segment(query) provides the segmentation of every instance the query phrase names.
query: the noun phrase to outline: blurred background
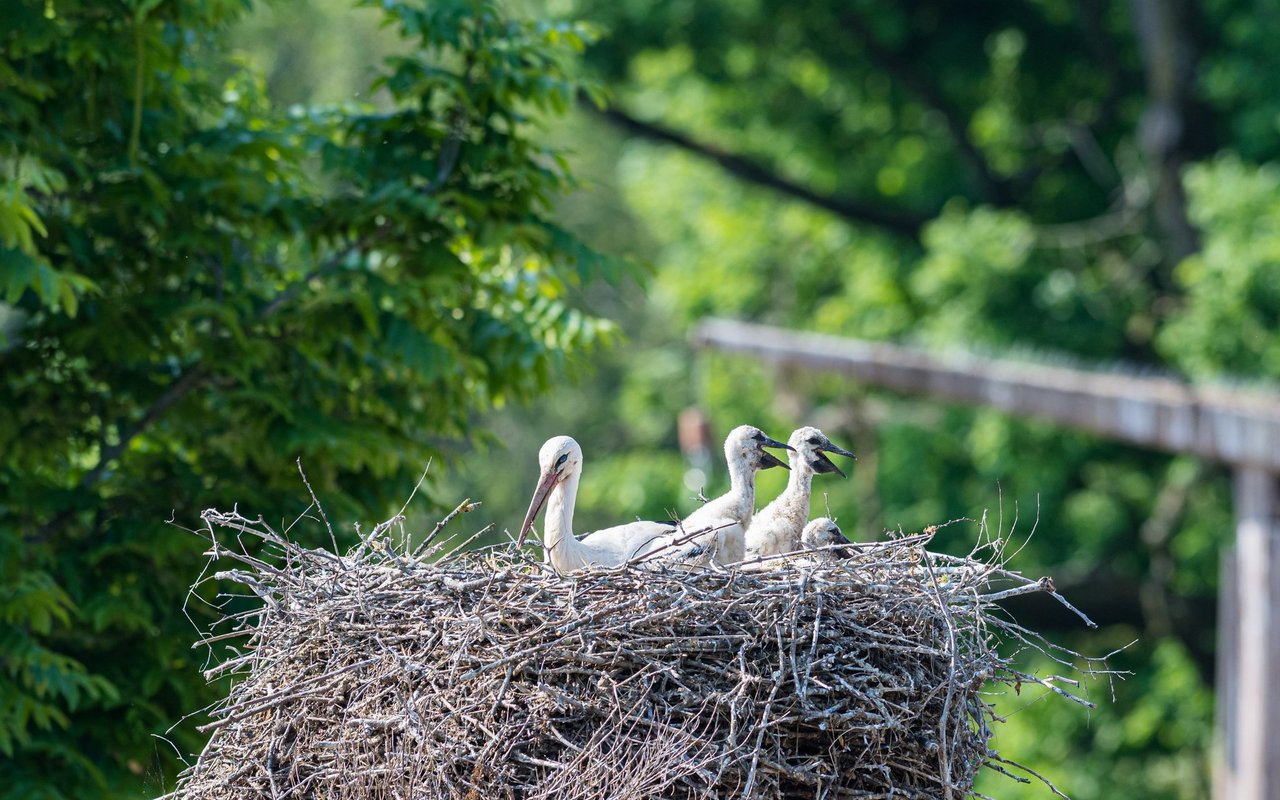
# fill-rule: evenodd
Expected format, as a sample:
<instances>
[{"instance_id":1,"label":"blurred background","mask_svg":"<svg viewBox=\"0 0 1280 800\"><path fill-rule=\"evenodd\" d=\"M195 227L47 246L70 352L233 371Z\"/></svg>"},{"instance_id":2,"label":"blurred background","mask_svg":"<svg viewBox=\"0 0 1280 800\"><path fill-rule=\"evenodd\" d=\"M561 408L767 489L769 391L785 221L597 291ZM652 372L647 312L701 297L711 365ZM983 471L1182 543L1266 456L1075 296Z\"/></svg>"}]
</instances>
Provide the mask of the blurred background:
<instances>
[{"instance_id":1,"label":"blurred background","mask_svg":"<svg viewBox=\"0 0 1280 800\"><path fill-rule=\"evenodd\" d=\"M236 119L238 136L342 117L343 137L296 129L263 147L295 147L309 193L365 209L332 228L281 225L244 236L303 236L303 258L352 257L319 276L275 260L261 283L245 277L242 316L260 327L297 281L333 299L308 307L306 337L326 336L313 361L369 362L390 341L397 369L436 371L420 386L392 368L297 391L288 359L228 367L174 404L173 423L147 427L168 383L144 383L113 437L93 431L68 447L69 416L92 417L119 376L138 381L135 355L78 353L74 333L87 323L145 328L239 342L224 329L193 333L162 316L164 291L108 320L114 283L177 274L173 295L230 302L208 268L129 269L76 262L76 237L58 240L59 189L31 178L57 158L29 154L34 121L6 137L12 173L52 232L31 246L60 280L92 279L73 310L48 297L62 286L8 278L8 347L0 356L10 409L39 407L66 381L87 398L79 406L15 415L0 442L45 437L3 457L6 636L8 676L0 679L1 749L25 765L11 797L160 795L201 738L188 724L163 744L152 738L219 692L202 686L190 625L177 611L200 566L200 544L161 522L197 527L199 509L220 504L285 519L307 507L293 461L300 456L347 535L394 512L430 462L412 520L424 525L468 497L484 505L453 524L498 540L518 527L537 476L536 450L550 435L573 434L586 453L576 530L686 512L727 485L719 443L733 426L750 422L777 438L810 423L859 455L849 477L815 481L815 509L828 508L852 539L981 516L1019 543L1014 569L1053 576L1059 589L1104 625L1094 632L1051 604L1018 606L1019 621L1082 653L1110 653L1125 680L1087 685L1094 712L1032 690L995 700L1007 720L993 744L1076 798L1196 798L1209 796L1219 555L1233 536L1230 472L1224 466L1127 446L998 413L897 395L835 376L766 367L749 358L692 348L688 334L707 316L1047 364L1274 390L1280 367L1280 9L1248 0L729 1L613 0L442 4L430 20L347 0L121 4L134 25L105 23L80 6L49 1L9 38L0 84L11 120L50 100L20 90L41 47L39 18L61 17L92 31L80 62L60 51L70 76L119 74L118 153L130 146L131 78L155 66L152 87L203 80L204 94L183 101ZM340 160L385 144L406 106L437 120L434 132L406 142L430 154L423 175L473 180L477 199L450 212L464 217L508 202L466 136L456 172L440 168L455 136L448 107L412 99L438 89L431 70L461 74L450 92L497 86L485 102L518 110L493 129L532 149L508 169L552 169L558 178L533 191L541 233L529 238L506 216L474 229L448 221L443 241L466 266L504 263L504 236L547 263L485 273L471 294L415 285L425 304L405 326L424 330L528 278L509 298L524 350L507 355L510 369L538 380L471 374L459 355L488 334L474 325L432 350L395 325L363 329L358 275L379 243L343 252L340 235L375 230L409 206L377 206L387 165ZM471 12L527 22L535 42L512 61L470 59L482 39L462 21ZM340 421L311 391L386 399L395 421L367 428L350 408ZM311 196L299 191L234 223L197 219L202 235L251 230ZM158 160L166 104L160 97L132 134ZM1048 797L1047 790L988 773L978 789L997 798ZM106 54L157 19L152 62ZM964 555L979 536L977 523L945 527L933 547ZM708 453L680 447L680 414L705 426ZM183 339L169 373L181 382L201 344ZM261 333L262 347L304 350L281 326ZM118 220L164 240L160 213ZM786 475L777 469L759 477L760 504L780 491ZM198 24L210 42L162 60ZM394 279L373 295L388 313L401 302ZM99 166L94 192L131 181ZM463 387L440 409L414 399ZM59 168L73 195L90 178ZM417 249L413 230L387 234ZM132 259L126 237L110 258ZM130 659L161 666L137 675Z\"/></svg>"}]
</instances>

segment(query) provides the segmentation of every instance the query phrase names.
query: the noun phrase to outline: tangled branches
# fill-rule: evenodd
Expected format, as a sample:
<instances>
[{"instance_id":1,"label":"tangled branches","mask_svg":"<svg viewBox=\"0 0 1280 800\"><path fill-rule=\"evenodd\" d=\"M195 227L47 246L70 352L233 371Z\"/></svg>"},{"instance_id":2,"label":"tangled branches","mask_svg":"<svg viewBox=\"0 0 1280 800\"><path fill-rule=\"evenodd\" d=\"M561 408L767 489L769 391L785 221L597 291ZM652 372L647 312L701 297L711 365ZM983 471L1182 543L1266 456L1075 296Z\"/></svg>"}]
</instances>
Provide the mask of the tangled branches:
<instances>
[{"instance_id":1,"label":"tangled branches","mask_svg":"<svg viewBox=\"0 0 1280 800\"><path fill-rule=\"evenodd\" d=\"M479 551L394 547L383 524L346 555L300 547L259 519L209 510L203 514L212 557L240 563L213 576L245 585L257 598L247 610L231 613L201 640L222 658L206 676L236 675L231 695L210 711L212 737L198 761L184 773L172 798L522 798L577 800L662 797L961 798L973 794L973 778L984 765L1005 772L1011 765L988 747L996 716L982 691L991 683L1037 683L1088 706L1062 686L1075 680L1035 677L1015 669L1012 651L1031 646L1056 656L1070 671L1105 672L1100 663L1054 647L997 612L996 601L1015 594L1054 591L1050 580L1031 581L996 564L926 552L930 533L860 547L851 559L790 558L724 572L625 567L560 577L508 545Z\"/></svg>"}]
</instances>

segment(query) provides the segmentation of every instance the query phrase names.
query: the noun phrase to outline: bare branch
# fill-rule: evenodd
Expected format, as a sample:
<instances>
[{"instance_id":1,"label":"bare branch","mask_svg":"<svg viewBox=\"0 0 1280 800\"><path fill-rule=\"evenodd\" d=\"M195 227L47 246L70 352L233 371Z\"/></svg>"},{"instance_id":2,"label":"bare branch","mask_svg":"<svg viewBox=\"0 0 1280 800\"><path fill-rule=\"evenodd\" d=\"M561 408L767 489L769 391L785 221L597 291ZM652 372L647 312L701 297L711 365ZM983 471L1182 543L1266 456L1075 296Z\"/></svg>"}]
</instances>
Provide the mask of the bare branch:
<instances>
[{"instance_id":1,"label":"bare branch","mask_svg":"<svg viewBox=\"0 0 1280 800\"><path fill-rule=\"evenodd\" d=\"M915 212L887 209L881 204L850 198L824 195L790 180L764 165L745 157L727 152L707 143L699 142L687 135L657 123L642 120L615 106L603 110L584 100L579 105L629 133L675 146L712 161L734 176L830 212L851 222L877 227L896 235L918 240L923 226L932 216Z\"/></svg>"}]
</instances>

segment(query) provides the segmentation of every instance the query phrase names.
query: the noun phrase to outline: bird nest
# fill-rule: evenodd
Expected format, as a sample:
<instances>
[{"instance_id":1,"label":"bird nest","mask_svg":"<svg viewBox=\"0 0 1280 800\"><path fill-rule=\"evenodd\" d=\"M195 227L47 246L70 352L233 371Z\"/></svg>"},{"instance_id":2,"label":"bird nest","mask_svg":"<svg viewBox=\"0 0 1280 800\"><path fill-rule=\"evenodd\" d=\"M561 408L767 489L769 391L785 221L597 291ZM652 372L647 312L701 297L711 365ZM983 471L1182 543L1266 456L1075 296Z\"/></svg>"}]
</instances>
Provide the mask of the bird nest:
<instances>
[{"instance_id":1,"label":"bird nest","mask_svg":"<svg viewBox=\"0 0 1280 800\"><path fill-rule=\"evenodd\" d=\"M1106 672L1103 663L1052 646L1000 613L997 602L1012 595L1054 591L1049 579L1034 581L999 566L1002 540L990 540L969 557L950 557L925 550L933 531L855 548L853 558L794 557L723 571L627 566L560 577L511 544L476 551L433 544L451 515L415 549L393 541L398 519L382 524L345 555L301 547L260 519L208 510L203 517L213 560L238 564L205 576L238 583L254 593L225 607L225 618L201 638L216 660L206 677L234 676L229 697L208 710L210 742L167 798L539 798L569 800L616 798L960 798L973 795L975 775L985 766L1026 782L990 745L996 715L988 698L994 684L1038 684L1088 706L1061 685L1079 681L1019 671L1012 654L1029 647L1047 652L1079 673Z\"/></svg>"}]
</instances>

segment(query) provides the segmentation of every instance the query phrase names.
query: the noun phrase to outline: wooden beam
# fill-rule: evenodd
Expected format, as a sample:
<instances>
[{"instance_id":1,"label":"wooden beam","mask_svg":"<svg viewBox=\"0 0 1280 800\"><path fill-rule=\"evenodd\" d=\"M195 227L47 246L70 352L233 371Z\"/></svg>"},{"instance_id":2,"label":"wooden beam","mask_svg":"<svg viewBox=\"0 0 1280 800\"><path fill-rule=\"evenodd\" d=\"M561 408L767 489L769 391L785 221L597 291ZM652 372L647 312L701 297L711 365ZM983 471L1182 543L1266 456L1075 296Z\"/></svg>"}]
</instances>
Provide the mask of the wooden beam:
<instances>
[{"instance_id":1,"label":"wooden beam","mask_svg":"<svg viewBox=\"0 0 1280 800\"><path fill-rule=\"evenodd\" d=\"M840 373L879 387L965 404L999 409L1015 415L1037 417L1068 427L1167 452L1188 453L1219 462L1280 472L1280 402L1274 394L1193 385L1172 378L1140 376L1056 367L958 353L938 355L916 348L802 332L713 318L700 324L691 338L696 346L752 355L763 362Z\"/></svg>"}]
</instances>

